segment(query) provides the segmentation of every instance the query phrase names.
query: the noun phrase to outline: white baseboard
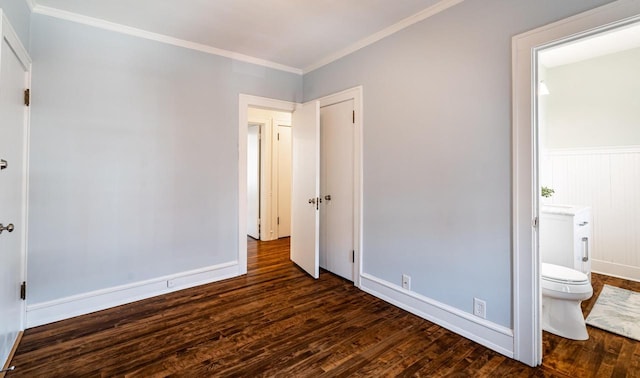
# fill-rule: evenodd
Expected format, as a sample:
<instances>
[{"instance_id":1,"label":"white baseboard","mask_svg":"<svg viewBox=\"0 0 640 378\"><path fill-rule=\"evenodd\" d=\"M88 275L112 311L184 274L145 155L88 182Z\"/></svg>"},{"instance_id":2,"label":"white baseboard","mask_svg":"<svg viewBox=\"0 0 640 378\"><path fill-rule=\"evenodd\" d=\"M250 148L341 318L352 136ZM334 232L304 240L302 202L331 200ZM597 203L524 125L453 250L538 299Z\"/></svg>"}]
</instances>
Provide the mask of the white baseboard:
<instances>
[{"instance_id":1,"label":"white baseboard","mask_svg":"<svg viewBox=\"0 0 640 378\"><path fill-rule=\"evenodd\" d=\"M366 292L425 319L430 321L462 336L487 347L510 358L514 358L514 342L513 331L508 328L474 316L468 313L426 297L365 273L361 277L361 284L360 288Z\"/></svg>"},{"instance_id":2,"label":"white baseboard","mask_svg":"<svg viewBox=\"0 0 640 378\"><path fill-rule=\"evenodd\" d=\"M29 328L94 312L156 296L241 275L241 269L237 261L230 262L156 278L149 280L119 286L81 294L45 302L26 305L26 327Z\"/></svg>"},{"instance_id":3,"label":"white baseboard","mask_svg":"<svg viewBox=\"0 0 640 378\"><path fill-rule=\"evenodd\" d=\"M640 282L640 267L631 266L604 261L600 260L592 259L591 262L591 270L592 272L606 275L625 279Z\"/></svg>"}]
</instances>

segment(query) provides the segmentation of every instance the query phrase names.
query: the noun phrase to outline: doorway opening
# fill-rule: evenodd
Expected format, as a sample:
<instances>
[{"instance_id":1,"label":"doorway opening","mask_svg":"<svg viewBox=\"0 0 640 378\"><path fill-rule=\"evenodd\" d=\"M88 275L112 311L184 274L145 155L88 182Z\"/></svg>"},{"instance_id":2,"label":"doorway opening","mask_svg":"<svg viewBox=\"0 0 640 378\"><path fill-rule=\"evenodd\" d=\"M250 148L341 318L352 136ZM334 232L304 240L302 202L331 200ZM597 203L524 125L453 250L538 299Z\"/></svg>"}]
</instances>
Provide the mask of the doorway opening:
<instances>
[{"instance_id":1,"label":"doorway opening","mask_svg":"<svg viewBox=\"0 0 640 378\"><path fill-rule=\"evenodd\" d=\"M537 70L538 52L556 46L633 24L640 21L640 6L637 2L621 0L513 37L513 149L513 267L514 277L513 294L514 358L532 366L538 366L542 361L542 352L540 259L538 233L538 226L541 189L538 174L538 156L539 152L538 129L539 74Z\"/></svg>"},{"instance_id":2,"label":"doorway opening","mask_svg":"<svg viewBox=\"0 0 640 378\"><path fill-rule=\"evenodd\" d=\"M291 212L291 113L252 107L248 107L247 157L247 236L263 241L268 241L290 236Z\"/></svg>"},{"instance_id":3,"label":"doorway opening","mask_svg":"<svg viewBox=\"0 0 640 378\"><path fill-rule=\"evenodd\" d=\"M591 326L584 327L584 317L598 313L600 306L593 307L601 296L604 282L613 287L637 288L640 280L640 238L635 228L636 214L640 212L640 132L640 102L636 101L640 83L640 22L619 26L537 50L535 70L538 78L536 152L537 161L534 181L539 183L538 213L539 217L538 244L541 267L541 286L545 289L544 269L553 266L565 267L584 274L594 294L582 296L582 311L577 311L576 328L554 320L559 315L570 316L564 313L546 315L543 296L543 329L571 340L589 338L599 331ZM606 319L610 329L622 328L625 320L611 316ZM589 316L588 324L598 320Z\"/></svg>"},{"instance_id":4,"label":"doorway opening","mask_svg":"<svg viewBox=\"0 0 640 378\"><path fill-rule=\"evenodd\" d=\"M304 104L298 104L254 96L240 95L239 108L239 215L238 261L242 273L246 273L248 222L253 222L254 214L259 214L260 240L270 240L291 236L291 259L317 279L319 268L319 232L321 228L328 241L338 240L344 231L348 231L348 236L340 249L338 261L346 268L338 272L330 264L323 267L354 282L355 287L360 285L362 235L361 230L362 207L361 168L362 113L361 88L357 87ZM333 109L340 108L343 103L349 106L348 112L340 111L341 122L351 128L349 139L342 141L346 149L338 163L321 164L326 167L335 165L339 169L348 161L345 178L332 178L340 184L345 179L349 185L327 186L320 194L320 108L324 108L322 118L328 117L325 122L333 123ZM347 214L346 221L340 218L345 230L332 231L327 227L320 227L320 205L324 213L325 207L335 204L338 209L328 213L339 214L339 209ZM317 166L312 162L312 169L295 170L309 153L318 155ZM249 125L260 125L261 142L249 141L257 131L249 131ZM258 201L249 198L255 198L255 189L249 190L250 180L262 183ZM249 152L251 143L259 145L261 160L258 164L254 153ZM296 132L311 131L311 145L301 148L307 141L301 134L296 137ZM310 214L310 224L295 215ZM303 113L301 109L310 110L314 115L298 118ZM274 114L280 112L280 119L264 117L266 113ZM259 166L260 175L258 180L257 169L248 169L250 163ZM290 220L277 214L291 213ZM288 182L281 180L289 174L292 179ZM303 185L296 185L296 177L302 180ZM271 163L266 163L265 155L271 157ZM309 267L299 262L303 260L309 262ZM304 241L301 248L296 241ZM301 126L309 122L310 128ZM266 174L269 169L273 174Z\"/></svg>"}]
</instances>

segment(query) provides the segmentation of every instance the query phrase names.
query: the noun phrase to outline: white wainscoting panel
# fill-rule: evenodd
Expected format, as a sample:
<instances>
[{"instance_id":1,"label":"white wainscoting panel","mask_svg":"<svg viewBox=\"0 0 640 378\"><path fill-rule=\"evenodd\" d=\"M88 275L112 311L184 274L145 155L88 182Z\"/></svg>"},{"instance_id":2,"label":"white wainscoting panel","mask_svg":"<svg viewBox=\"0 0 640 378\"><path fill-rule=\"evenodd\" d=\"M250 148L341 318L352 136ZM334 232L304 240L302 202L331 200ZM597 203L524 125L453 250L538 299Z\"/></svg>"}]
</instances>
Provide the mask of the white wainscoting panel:
<instances>
[{"instance_id":1,"label":"white wainscoting panel","mask_svg":"<svg viewBox=\"0 0 640 378\"><path fill-rule=\"evenodd\" d=\"M556 191L549 202L556 204L587 205L592 207L593 215L593 239L591 243L592 268L594 272L640 281L640 146L579 149L556 149L546 151L542 156L540 176L544 185L550 186Z\"/></svg>"}]
</instances>

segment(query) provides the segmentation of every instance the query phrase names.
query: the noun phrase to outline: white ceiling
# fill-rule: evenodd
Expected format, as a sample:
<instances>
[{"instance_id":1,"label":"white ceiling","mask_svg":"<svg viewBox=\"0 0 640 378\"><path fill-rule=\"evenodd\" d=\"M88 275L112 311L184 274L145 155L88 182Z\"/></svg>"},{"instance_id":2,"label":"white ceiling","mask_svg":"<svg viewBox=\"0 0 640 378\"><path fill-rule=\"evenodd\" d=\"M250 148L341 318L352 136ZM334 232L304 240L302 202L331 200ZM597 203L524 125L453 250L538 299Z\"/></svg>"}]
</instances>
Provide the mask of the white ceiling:
<instances>
[{"instance_id":1,"label":"white ceiling","mask_svg":"<svg viewBox=\"0 0 640 378\"><path fill-rule=\"evenodd\" d=\"M300 70L307 70L368 37L405 19L441 2L457 3L461 1L421 0L107 0L31 0L36 12L50 14L62 11L107 21L150 32L253 57Z\"/></svg>"},{"instance_id":2,"label":"white ceiling","mask_svg":"<svg viewBox=\"0 0 640 378\"><path fill-rule=\"evenodd\" d=\"M620 28L607 32L597 34L592 37L583 38L573 42L544 50L540 53L539 58L541 64L546 67L550 68L582 61L631 49L640 47L640 23L629 26Z\"/></svg>"}]
</instances>

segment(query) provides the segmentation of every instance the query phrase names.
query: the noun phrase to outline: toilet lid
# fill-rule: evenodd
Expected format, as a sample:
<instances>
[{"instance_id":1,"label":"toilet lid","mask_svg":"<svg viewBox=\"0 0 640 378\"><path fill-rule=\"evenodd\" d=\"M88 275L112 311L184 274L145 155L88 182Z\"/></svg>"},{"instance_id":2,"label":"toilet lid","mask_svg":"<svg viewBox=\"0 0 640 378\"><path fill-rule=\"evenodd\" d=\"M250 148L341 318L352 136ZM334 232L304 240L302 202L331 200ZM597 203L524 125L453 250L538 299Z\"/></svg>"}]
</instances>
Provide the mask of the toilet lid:
<instances>
[{"instance_id":1,"label":"toilet lid","mask_svg":"<svg viewBox=\"0 0 640 378\"><path fill-rule=\"evenodd\" d=\"M562 266L546 263L542 263L541 272L542 277L548 279L555 281L563 282L578 283L583 283L588 282L588 278L586 274L570 268Z\"/></svg>"}]
</instances>

